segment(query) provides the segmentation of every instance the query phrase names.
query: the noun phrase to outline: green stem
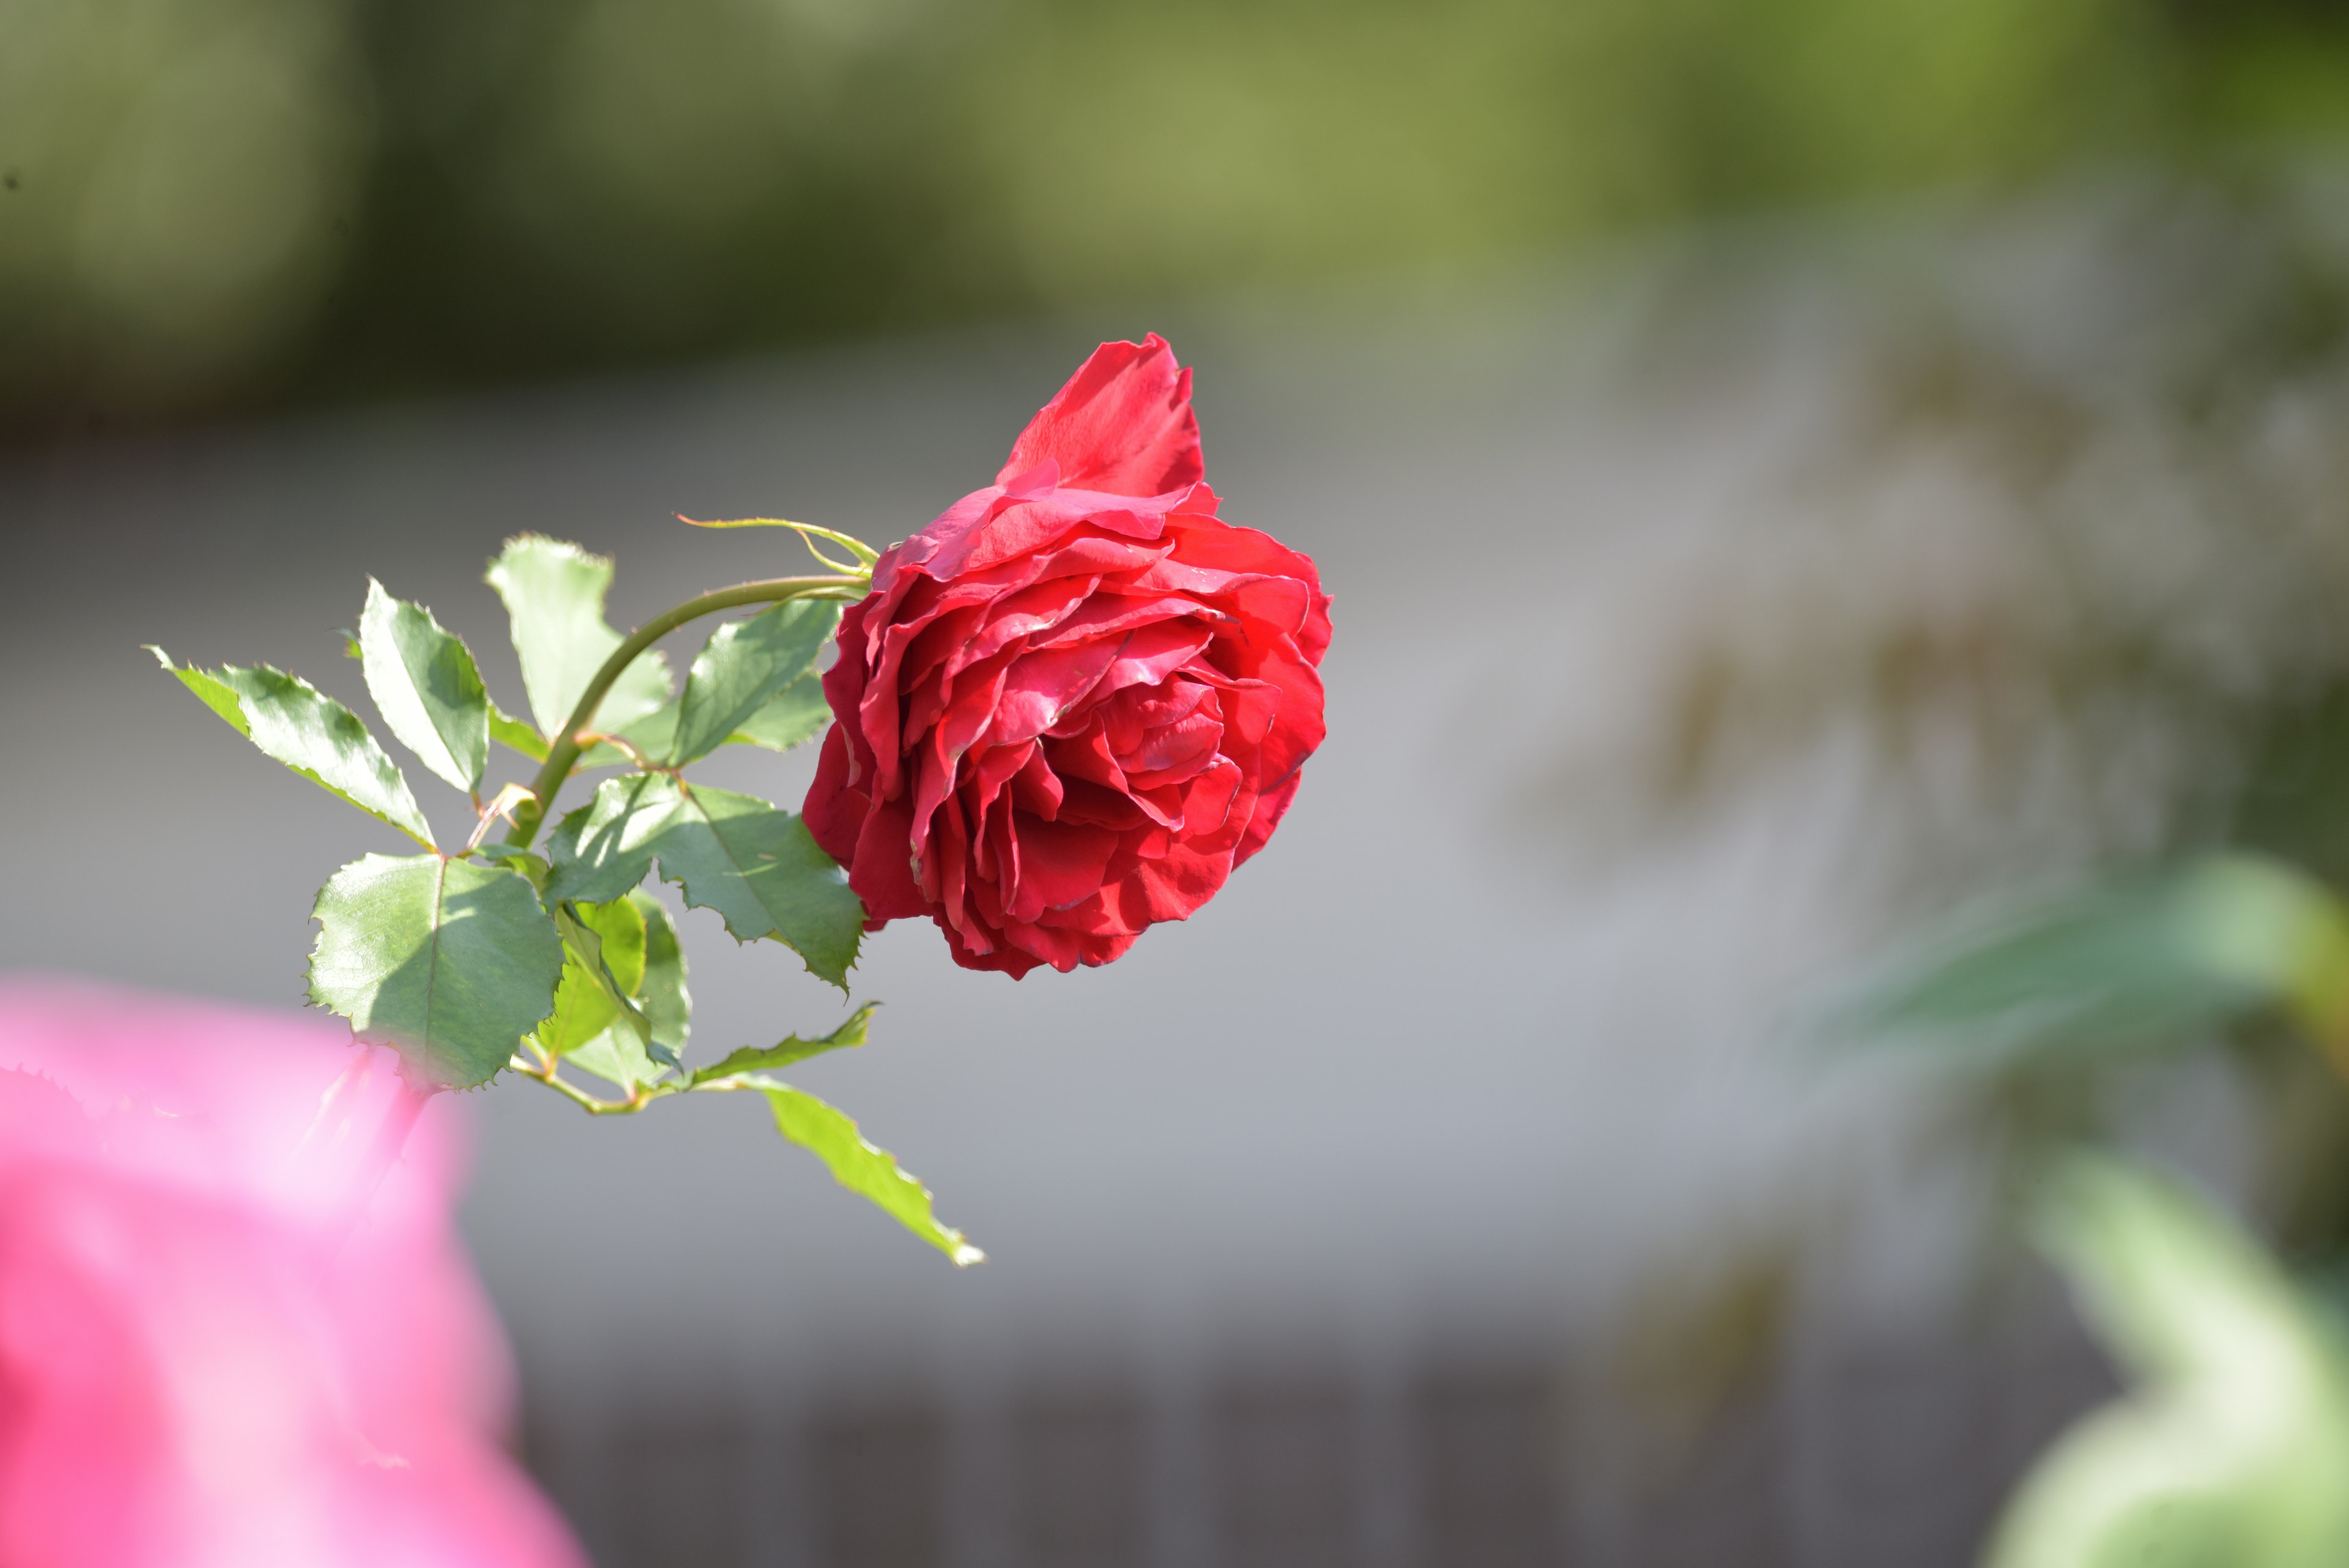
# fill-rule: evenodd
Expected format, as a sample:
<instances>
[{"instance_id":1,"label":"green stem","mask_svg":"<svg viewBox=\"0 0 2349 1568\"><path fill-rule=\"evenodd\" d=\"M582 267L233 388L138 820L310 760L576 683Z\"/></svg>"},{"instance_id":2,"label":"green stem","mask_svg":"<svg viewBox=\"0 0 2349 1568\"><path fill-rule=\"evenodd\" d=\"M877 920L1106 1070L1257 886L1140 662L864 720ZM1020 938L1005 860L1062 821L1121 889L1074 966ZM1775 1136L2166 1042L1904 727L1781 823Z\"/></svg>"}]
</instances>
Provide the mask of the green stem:
<instances>
[{"instance_id":1,"label":"green stem","mask_svg":"<svg viewBox=\"0 0 2349 1568\"><path fill-rule=\"evenodd\" d=\"M622 642L594 676L557 736L554 736L545 761L531 785L532 800L518 805L506 843L517 848L528 848L559 791L577 763L581 752L580 734L590 728L603 699L627 667L657 639L691 620L729 608L808 597L828 597L854 601L870 586L867 576L845 575L781 578L747 583L699 596L646 622Z\"/></svg>"}]
</instances>

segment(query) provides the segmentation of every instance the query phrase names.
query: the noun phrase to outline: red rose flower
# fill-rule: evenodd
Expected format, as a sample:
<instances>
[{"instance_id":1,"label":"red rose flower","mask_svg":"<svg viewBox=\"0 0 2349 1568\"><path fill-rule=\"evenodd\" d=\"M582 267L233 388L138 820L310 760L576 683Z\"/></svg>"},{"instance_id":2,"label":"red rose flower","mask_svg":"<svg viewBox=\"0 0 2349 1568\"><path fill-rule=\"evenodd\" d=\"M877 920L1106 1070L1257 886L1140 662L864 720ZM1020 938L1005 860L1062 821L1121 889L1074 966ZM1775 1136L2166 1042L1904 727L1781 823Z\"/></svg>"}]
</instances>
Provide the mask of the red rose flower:
<instances>
[{"instance_id":1,"label":"red rose flower","mask_svg":"<svg viewBox=\"0 0 2349 1568\"><path fill-rule=\"evenodd\" d=\"M1042 962L1063 971L1119 958L1149 924L1188 917L1266 842L1294 796L1302 763L1324 737L1323 689L1316 670L1331 632L1313 562L1260 533L1223 523L1204 473L1186 370L1158 337L1102 346L1025 429L997 479L878 558L869 596L843 614L824 689L834 716L803 811L813 838L845 868L874 929L896 918L933 917L960 965L1021 975Z\"/></svg>"}]
</instances>

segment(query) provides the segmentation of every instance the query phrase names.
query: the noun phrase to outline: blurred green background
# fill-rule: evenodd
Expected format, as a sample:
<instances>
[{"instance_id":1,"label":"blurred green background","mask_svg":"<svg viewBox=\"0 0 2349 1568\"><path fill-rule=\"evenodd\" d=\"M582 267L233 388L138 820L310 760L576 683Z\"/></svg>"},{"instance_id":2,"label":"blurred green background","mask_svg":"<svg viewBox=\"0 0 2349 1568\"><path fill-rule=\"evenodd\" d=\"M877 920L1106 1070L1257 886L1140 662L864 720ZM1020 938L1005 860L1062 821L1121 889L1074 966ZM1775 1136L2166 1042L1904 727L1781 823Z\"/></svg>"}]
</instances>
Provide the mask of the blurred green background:
<instances>
[{"instance_id":1,"label":"blurred green background","mask_svg":"<svg viewBox=\"0 0 2349 1568\"><path fill-rule=\"evenodd\" d=\"M1916 188L1999 190L2063 166L2224 158L2243 146L2322 138L2349 119L2349 15L2323 0L1496 0L1143 4L1136 0L0 0L0 439L21 443L141 424L583 373L1057 310L1360 284L1459 289L1594 240L1720 213L1830 203Z\"/></svg>"}]
</instances>

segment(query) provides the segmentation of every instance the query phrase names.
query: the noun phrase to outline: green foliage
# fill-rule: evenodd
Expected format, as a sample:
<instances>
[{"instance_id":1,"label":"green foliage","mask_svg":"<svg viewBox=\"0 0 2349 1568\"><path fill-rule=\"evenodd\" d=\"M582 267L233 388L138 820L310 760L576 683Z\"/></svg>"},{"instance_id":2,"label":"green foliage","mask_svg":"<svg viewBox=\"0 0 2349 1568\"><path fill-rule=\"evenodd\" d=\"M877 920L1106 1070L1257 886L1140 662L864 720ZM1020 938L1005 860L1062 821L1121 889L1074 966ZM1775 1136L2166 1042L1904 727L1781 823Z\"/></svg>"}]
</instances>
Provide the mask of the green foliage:
<instances>
[{"instance_id":1,"label":"green foliage","mask_svg":"<svg viewBox=\"0 0 2349 1568\"><path fill-rule=\"evenodd\" d=\"M713 634L691 667L678 707L678 717L667 755L671 766L682 766L713 751L781 691L811 670L818 652L839 621L840 606L830 602L802 599L782 603L750 619L723 624Z\"/></svg>"},{"instance_id":2,"label":"green foliage","mask_svg":"<svg viewBox=\"0 0 2349 1568\"><path fill-rule=\"evenodd\" d=\"M838 603L792 596L856 588L862 574L752 586L779 591L775 607L718 629L702 650L677 702L657 654L636 658L612 686L596 720L630 744L593 746L569 770L626 759L639 763L562 819L543 857L529 847L543 813L518 810L505 842L487 837L499 815L564 784L543 771L575 704L626 641L602 618L612 563L562 542L525 535L511 541L488 575L509 611L536 726L509 715L489 695L466 645L421 607L392 597L374 579L350 649L390 731L482 812L474 834L457 856L366 857L340 868L317 895L311 1000L349 1019L357 1039L396 1046L410 1080L429 1088L473 1088L511 1066L597 1115L630 1113L680 1093L764 1093L785 1136L818 1152L840 1179L961 1264L979 1252L933 1217L928 1193L835 1109L765 1073L866 1041L871 1003L826 1035L737 1050L712 1066L684 1068L691 1017L686 961L669 909L640 884L657 864L692 906L715 909L740 941L773 937L799 951L811 971L839 986L857 956L864 909L794 815L754 797L688 784L680 770L723 742L789 747L819 732L829 716L812 664L839 619ZM402 775L356 715L296 678L268 669L181 670L156 649L161 665L260 749L434 848ZM543 765L530 791L510 784L483 805L479 795L492 740ZM680 607L663 626L745 601L731 590ZM576 1071L614 1087L617 1098L598 1097L566 1075ZM867 563L870 547L814 529Z\"/></svg>"},{"instance_id":3,"label":"green foliage","mask_svg":"<svg viewBox=\"0 0 2349 1568\"><path fill-rule=\"evenodd\" d=\"M478 790L486 764L490 736L488 699L471 655L461 640L445 631L426 608L390 597L372 576L357 637L368 691L391 732L439 776L468 794Z\"/></svg>"},{"instance_id":4,"label":"green foliage","mask_svg":"<svg viewBox=\"0 0 2349 1568\"><path fill-rule=\"evenodd\" d=\"M1968 923L1861 988L1836 1012L1834 1026L1847 1033L1918 1037L1997 1053L2082 1053L2161 1042L2259 1008L2282 1007L2328 1046L2349 1038L2349 913L2321 884L2273 861L2232 855L2208 857L2178 869L2127 878Z\"/></svg>"},{"instance_id":5,"label":"green foliage","mask_svg":"<svg viewBox=\"0 0 2349 1568\"><path fill-rule=\"evenodd\" d=\"M866 1003L831 1033L811 1041L793 1035L771 1047L740 1047L714 1064L694 1071L688 1082L697 1087L722 1079L746 1074L780 1069L837 1049L861 1047L866 1044L869 1021L878 1003Z\"/></svg>"},{"instance_id":6,"label":"green foliage","mask_svg":"<svg viewBox=\"0 0 2349 1568\"><path fill-rule=\"evenodd\" d=\"M821 1099L784 1085L771 1082L761 1085L770 1103L778 1128L787 1137L821 1157L842 1185L867 1198L918 1237L945 1252L959 1267L984 1261L985 1254L957 1230L944 1226L935 1218L931 1193L886 1151L864 1140L854 1120Z\"/></svg>"},{"instance_id":7,"label":"green foliage","mask_svg":"<svg viewBox=\"0 0 2349 1568\"><path fill-rule=\"evenodd\" d=\"M491 566L485 578L505 603L533 714L543 735L556 736L599 668L625 639L605 621L604 605L614 570L612 561L571 544L532 535L512 537ZM590 725L608 732L621 730L666 704L671 692L666 662L656 650L635 659L609 691Z\"/></svg>"},{"instance_id":8,"label":"green foliage","mask_svg":"<svg viewBox=\"0 0 2349 1568\"><path fill-rule=\"evenodd\" d=\"M812 973L840 986L857 958L864 910L838 866L816 846L797 816L753 797L686 783L665 773L644 773L605 781L589 805L565 816L550 840L549 899L609 900L637 885L657 857L665 878L680 884L689 906L716 909L739 941L772 936L799 952Z\"/></svg>"},{"instance_id":9,"label":"green foliage","mask_svg":"<svg viewBox=\"0 0 2349 1568\"><path fill-rule=\"evenodd\" d=\"M823 690L821 676L812 670L781 691L739 726L730 741L755 744L782 753L821 734L830 723L833 716Z\"/></svg>"},{"instance_id":10,"label":"green foliage","mask_svg":"<svg viewBox=\"0 0 2349 1568\"><path fill-rule=\"evenodd\" d=\"M269 756L430 848L432 836L402 775L360 720L347 708L298 678L265 666L247 668L231 666L210 671L175 667L160 648L150 648L160 662L218 714Z\"/></svg>"},{"instance_id":11,"label":"green foliage","mask_svg":"<svg viewBox=\"0 0 2349 1568\"><path fill-rule=\"evenodd\" d=\"M517 752L534 762L544 762L550 748L547 740L530 724L508 714L492 702L489 706L488 723L491 739Z\"/></svg>"},{"instance_id":12,"label":"green foliage","mask_svg":"<svg viewBox=\"0 0 2349 1568\"><path fill-rule=\"evenodd\" d=\"M396 1046L412 1080L436 1087L464 1088L485 1083L505 1065L520 1037L550 1015L564 960L564 944L528 881L512 870L430 855L399 858L369 855L343 867L322 889L312 912L320 928L308 978L312 1001L350 1020L357 1039Z\"/></svg>"},{"instance_id":13,"label":"green foliage","mask_svg":"<svg viewBox=\"0 0 2349 1568\"><path fill-rule=\"evenodd\" d=\"M2349 1355L2338 1325L2250 1241L2209 1208L2169 1184L2106 1158L2080 1157L2064 1168L2044 1190L2035 1225L2044 1248L2071 1281L2087 1320L2137 1385L2127 1400L2091 1416L2061 1438L2014 1497L1987 1560L1992 1568L2329 1568L2349 1560Z\"/></svg>"},{"instance_id":14,"label":"green foliage","mask_svg":"<svg viewBox=\"0 0 2349 1568\"><path fill-rule=\"evenodd\" d=\"M533 1033L533 1042L549 1055L564 1056L619 1023L641 985L646 963L647 930L642 914L625 898L610 904L560 905L554 911L554 922L563 938L565 958L552 1012Z\"/></svg>"}]
</instances>

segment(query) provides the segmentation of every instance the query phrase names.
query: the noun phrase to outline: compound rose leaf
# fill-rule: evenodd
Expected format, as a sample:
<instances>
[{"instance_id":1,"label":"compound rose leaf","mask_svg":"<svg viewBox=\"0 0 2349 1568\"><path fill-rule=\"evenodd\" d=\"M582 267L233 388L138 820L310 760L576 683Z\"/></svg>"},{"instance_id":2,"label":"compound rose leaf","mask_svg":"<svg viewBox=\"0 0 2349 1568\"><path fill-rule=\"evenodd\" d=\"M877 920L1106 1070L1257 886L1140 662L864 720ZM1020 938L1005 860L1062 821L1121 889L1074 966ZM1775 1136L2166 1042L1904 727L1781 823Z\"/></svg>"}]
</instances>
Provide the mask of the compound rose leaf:
<instances>
[{"instance_id":1,"label":"compound rose leaf","mask_svg":"<svg viewBox=\"0 0 2349 1568\"><path fill-rule=\"evenodd\" d=\"M773 936L800 953L811 973L845 990L845 975L857 958L864 909L839 867L813 841L800 818L754 797L701 786L681 786L682 800L658 834L657 851L664 877L681 884L688 905L715 909L740 942Z\"/></svg>"},{"instance_id":2,"label":"compound rose leaf","mask_svg":"<svg viewBox=\"0 0 2349 1568\"><path fill-rule=\"evenodd\" d=\"M823 688L821 676L812 670L785 687L739 724L728 742L754 744L772 751L785 752L822 734L833 717Z\"/></svg>"},{"instance_id":3,"label":"compound rose leaf","mask_svg":"<svg viewBox=\"0 0 2349 1568\"><path fill-rule=\"evenodd\" d=\"M672 776L657 773L637 773L603 781L590 803L563 816L548 841L548 858L552 868L544 891L549 906L566 900L605 903L620 898L644 879L659 847L662 832L682 803L682 788Z\"/></svg>"},{"instance_id":4,"label":"compound rose leaf","mask_svg":"<svg viewBox=\"0 0 2349 1568\"><path fill-rule=\"evenodd\" d=\"M751 618L723 624L711 635L688 673L668 754L670 766L682 766L715 750L782 690L810 671L820 650L838 625L840 607L831 602L802 599L784 602Z\"/></svg>"},{"instance_id":5,"label":"compound rose leaf","mask_svg":"<svg viewBox=\"0 0 2349 1568\"><path fill-rule=\"evenodd\" d=\"M837 1049L861 1047L867 1043L869 1020L878 1003L866 1003L830 1034L808 1041L793 1035L771 1047L740 1047L714 1064L694 1071L688 1082L694 1086L743 1074L780 1069Z\"/></svg>"},{"instance_id":6,"label":"compound rose leaf","mask_svg":"<svg viewBox=\"0 0 2349 1568\"><path fill-rule=\"evenodd\" d=\"M771 1080L761 1085L770 1103L778 1129L784 1137L821 1157L841 1184L868 1199L924 1241L939 1249L959 1267L983 1262L985 1254L958 1231L940 1224L934 1214L932 1194L886 1151L864 1139L854 1121L823 1100Z\"/></svg>"},{"instance_id":7,"label":"compound rose leaf","mask_svg":"<svg viewBox=\"0 0 2349 1568\"><path fill-rule=\"evenodd\" d=\"M471 654L461 640L441 628L426 608L391 597L371 576L358 639L367 686L391 732L440 777L469 794L478 790L486 765L490 735L488 698Z\"/></svg>"},{"instance_id":8,"label":"compound rose leaf","mask_svg":"<svg viewBox=\"0 0 2349 1568\"><path fill-rule=\"evenodd\" d=\"M484 578L505 602L533 713L543 734L557 736L597 670L625 639L605 620L604 604L613 574L613 562L572 544L525 534L510 539ZM593 726L608 732L622 729L667 702L671 685L665 660L656 649L635 659L610 690L592 720Z\"/></svg>"},{"instance_id":9,"label":"compound rose leaf","mask_svg":"<svg viewBox=\"0 0 2349 1568\"><path fill-rule=\"evenodd\" d=\"M434 846L430 831L400 772L357 715L303 680L267 666L225 667L210 671L175 667L162 649L150 647L160 665L266 754L336 795L409 836L429 849Z\"/></svg>"},{"instance_id":10,"label":"compound rose leaf","mask_svg":"<svg viewBox=\"0 0 2349 1568\"><path fill-rule=\"evenodd\" d=\"M320 927L308 977L312 1001L350 1020L357 1040L396 1047L412 1081L440 1088L468 1088L486 1082L506 1064L520 1039L552 1013L565 946L528 881L512 871L428 855L405 858L369 855L341 868L322 888L312 913Z\"/></svg>"}]
</instances>

